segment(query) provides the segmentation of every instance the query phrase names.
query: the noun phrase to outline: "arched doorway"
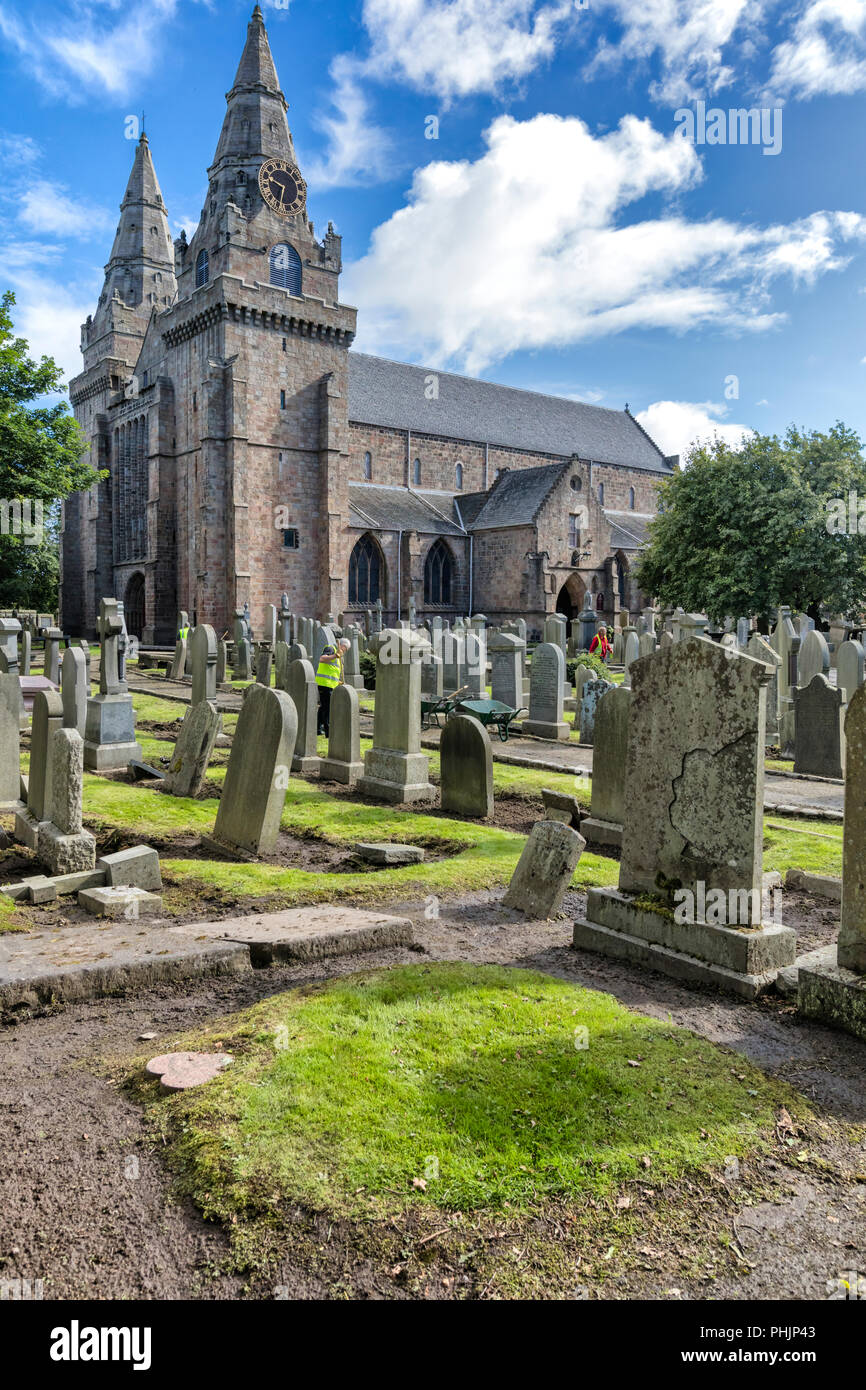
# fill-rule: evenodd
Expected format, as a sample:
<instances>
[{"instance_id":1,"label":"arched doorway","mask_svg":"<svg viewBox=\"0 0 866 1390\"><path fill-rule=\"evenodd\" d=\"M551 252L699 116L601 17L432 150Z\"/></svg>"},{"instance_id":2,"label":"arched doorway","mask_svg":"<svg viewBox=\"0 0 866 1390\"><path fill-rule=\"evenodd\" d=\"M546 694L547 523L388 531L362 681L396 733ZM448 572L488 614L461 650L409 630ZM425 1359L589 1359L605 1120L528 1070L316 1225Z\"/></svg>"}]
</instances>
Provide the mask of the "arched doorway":
<instances>
[{"instance_id":1,"label":"arched doorway","mask_svg":"<svg viewBox=\"0 0 866 1390\"><path fill-rule=\"evenodd\" d=\"M141 639L143 633L145 620L145 586L143 573L136 572L130 578L126 586L123 603L124 607L124 615L128 634L136 636Z\"/></svg>"},{"instance_id":2,"label":"arched doorway","mask_svg":"<svg viewBox=\"0 0 866 1390\"><path fill-rule=\"evenodd\" d=\"M576 618L582 606L585 589L585 585L578 574L574 572L561 588L557 597L556 612L564 615L569 620Z\"/></svg>"}]
</instances>

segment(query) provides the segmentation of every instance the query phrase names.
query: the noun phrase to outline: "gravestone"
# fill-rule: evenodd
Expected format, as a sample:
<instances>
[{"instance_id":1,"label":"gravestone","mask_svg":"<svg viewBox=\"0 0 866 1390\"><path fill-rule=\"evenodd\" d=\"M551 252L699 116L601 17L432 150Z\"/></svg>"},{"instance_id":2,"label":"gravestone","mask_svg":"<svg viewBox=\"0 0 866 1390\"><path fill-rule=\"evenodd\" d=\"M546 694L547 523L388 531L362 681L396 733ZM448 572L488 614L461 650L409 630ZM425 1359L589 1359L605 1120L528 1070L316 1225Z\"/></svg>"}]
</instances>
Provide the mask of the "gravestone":
<instances>
[{"instance_id":1,"label":"gravestone","mask_svg":"<svg viewBox=\"0 0 866 1390\"><path fill-rule=\"evenodd\" d=\"M227 642L223 639L219 639L217 643L216 682L218 687L226 684L228 659L227 654Z\"/></svg>"},{"instance_id":2,"label":"gravestone","mask_svg":"<svg viewBox=\"0 0 866 1390\"><path fill-rule=\"evenodd\" d=\"M623 665L624 637L621 629L618 627L614 629L611 645L612 646L611 661L612 665L619 666Z\"/></svg>"},{"instance_id":3,"label":"gravestone","mask_svg":"<svg viewBox=\"0 0 866 1390\"><path fill-rule=\"evenodd\" d=\"M277 636L277 610L275 606L268 603L265 607L265 612L264 629L261 640L268 644L272 650L276 644Z\"/></svg>"},{"instance_id":4,"label":"gravestone","mask_svg":"<svg viewBox=\"0 0 866 1390\"><path fill-rule=\"evenodd\" d=\"M52 765L50 753L52 736L56 730L62 727L63 708L60 694L53 690L37 690L34 695L31 734L30 766L28 780L27 807L15 813L14 838L36 852L40 825L49 820L52 797L51 780Z\"/></svg>"},{"instance_id":5,"label":"gravestone","mask_svg":"<svg viewBox=\"0 0 866 1390\"><path fill-rule=\"evenodd\" d=\"M523 704L523 673L525 654L525 644L517 634L502 631L493 633L488 640L488 651L491 661L491 698L518 710Z\"/></svg>"},{"instance_id":6,"label":"gravestone","mask_svg":"<svg viewBox=\"0 0 866 1390\"><path fill-rule=\"evenodd\" d=\"M295 708L297 719L292 771L310 774L317 772L319 767L317 752L318 695L313 665L307 660L296 660L289 663L287 678L288 692Z\"/></svg>"},{"instance_id":7,"label":"gravestone","mask_svg":"<svg viewBox=\"0 0 866 1390\"><path fill-rule=\"evenodd\" d=\"M751 634L751 620L747 617L741 617L737 619L736 630L736 639L738 647L742 650L747 650Z\"/></svg>"},{"instance_id":8,"label":"gravestone","mask_svg":"<svg viewBox=\"0 0 866 1390\"><path fill-rule=\"evenodd\" d=\"M795 688L793 693L794 705L794 773L841 779L845 774L844 702L842 689L831 686L825 675L815 674L807 686ZM806 639L817 634L811 631Z\"/></svg>"},{"instance_id":9,"label":"gravestone","mask_svg":"<svg viewBox=\"0 0 866 1390\"><path fill-rule=\"evenodd\" d=\"M133 760L141 761L142 751L136 740L132 700L125 682L118 678L118 640L123 627L116 600L101 599L98 625L100 640L100 688L98 694L88 699L85 729L84 766L87 771L103 771L123 767Z\"/></svg>"},{"instance_id":10,"label":"gravestone","mask_svg":"<svg viewBox=\"0 0 866 1390\"><path fill-rule=\"evenodd\" d=\"M823 634L813 628L807 631L801 637L797 673L797 685L806 688L817 674L829 676L830 666L830 657L829 648Z\"/></svg>"},{"instance_id":11,"label":"gravestone","mask_svg":"<svg viewBox=\"0 0 866 1390\"><path fill-rule=\"evenodd\" d=\"M281 596L279 618L279 640L288 645L292 642L292 617L287 593L283 592Z\"/></svg>"},{"instance_id":12,"label":"gravestone","mask_svg":"<svg viewBox=\"0 0 866 1390\"><path fill-rule=\"evenodd\" d=\"M542 643L534 651L530 671L529 717L521 723L523 733L546 739L568 741L571 731L570 725L564 721L563 688L565 672L565 659L561 647L552 643Z\"/></svg>"},{"instance_id":13,"label":"gravestone","mask_svg":"<svg viewBox=\"0 0 866 1390\"><path fill-rule=\"evenodd\" d=\"M44 659L44 675L57 687L60 683L60 644L63 635L61 630L55 627L50 627L45 634Z\"/></svg>"},{"instance_id":14,"label":"gravestone","mask_svg":"<svg viewBox=\"0 0 866 1390\"><path fill-rule=\"evenodd\" d=\"M272 853L276 846L295 745L297 718L294 702L285 692L253 684L247 690L239 716L214 829L214 840L252 855Z\"/></svg>"},{"instance_id":15,"label":"gravestone","mask_svg":"<svg viewBox=\"0 0 866 1390\"><path fill-rule=\"evenodd\" d=\"M450 693L462 688L465 680L465 653L463 636L456 632L445 632L443 639L442 651L443 659L443 680L444 690Z\"/></svg>"},{"instance_id":16,"label":"gravestone","mask_svg":"<svg viewBox=\"0 0 866 1390\"><path fill-rule=\"evenodd\" d=\"M394 804L432 800L436 794L429 780L429 758L421 752L420 733L421 665L422 649L403 632L391 631L382 634L376 654L376 683L373 746L365 755L365 771L357 786L363 794Z\"/></svg>"},{"instance_id":17,"label":"gravestone","mask_svg":"<svg viewBox=\"0 0 866 1390\"><path fill-rule=\"evenodd\" d=\"M201 700L189 706L185 713L168 769L166 788L170 794L182 797L197 797L202 790L215 743L221 728L221 717L213 701Z\"/></svg>"},{"instance_id":18,"label":"gravestone","mask_svg":"<svg viewBox=\"0 0 866 1390\"><path fill-rule=\"evenodd\" d=\"M17 673L2 671L0 675L0 812L17 812L23 809L20 798L21 785L20 764L20 732L21 690Z\"/></svg>"},{"instance_id":19,"label":"gravestone","mask_svg":"<svg viewBox=\"0 0 866 1390\"><path fill-rule=\"evenodd\" d=\"M441 656L436 654L432 647L427 647L424 651L421 670L421 694L423 699L436 700L441 699L444 693L444 668Z\"/></svg>"},{"instance_id":20,"label":"gravestone","mask_svg":"<svg viewBox=\"0 0 866 1390\"><path fill-rule=\"evenodd\" d=\"M258 644L256 656L256 666L255 675L257 684L270 687L273 652L273 648L266 642L262 641Z\"/></svg>"},{"instance_id":21,"label":"gravestone","mask_svg":"<svg viewBox=\"0 0 866 1390\"><path fill-rule=\"evenodd\" d=\"M336 646L337 638L330 626L317 624L314 636L311 661L314 673L318 670L318 665L325 647L329 645Z\"/></svg>"},{"instance_id":22,"label":"gravestone","mask_svg":"<svg viewBox=\"0 0 866 1390\"><path fill-rule=\"evenodd\" d=\"M191 704L195 705L207 701L213 701L216 696L217 674L217 640L215 630L209 624L199 624L193 631L190 638L190 643L192 678Z\"/></svg>"},{"instance_id":23,"label":"gravestone","mask_svg":"<svg viewBox=\"0 0 866 1390\"><path fill-rule=\"evenodd\" d=\"M582 690L579 712L579 723L580 741L582 745L593 746L596 714L599 703L604 695L613 687L613 683L602 679L592 679L585 683Z\"/></svg>"},{"instance_id":24,"label":"gravestone","mask_svg":"<svg viewBox=\"0 0 866 1390\"><path fill-rule=\"evenodd\" d=\"M849 703L866 678L866 650L861 642L855 639L851 639L842 643L839 648L837 659L837 687L845 691L845 700Z\"/></svg>"},{"instance_id":25,"label":"gravestone","mask_svg":"<svg viewBox=\"0 0 866 1390\"><path fill-rule=\"evenodd\" d=\"M625 796L625 774L629 711L632 693L628 687L612 686L602 697L596 708L590 815L582 821L580 829L588 843L594 843L621 846Z\"/></svg>"},{"instance_id":26,"label":"gravestone","mask_svg":"<svg viewBox=\"0 0 866 1390\"><path fill-rule=\"evenodd\" d=\"M233 628L235 651L235 660L233 670L233 679L238 680L249 680L251 675L251 652L247 626L243 609L237 608L234 613Z\"/></svg>"},{"instance_id":27,"label":"gravestone","mask_svg":"<svg viewBox=\"0 0 866 1390\"><path fill-rule=\"evenodd\" d=\"M648 631L638 635L638 653L639 657L644 657L652 654L656 648L656 642L654 633Z\"/></svg>"},{"instance_id":28,"label":"gravestone","mask_svg":"<svg viewBox=\"0 0 866 1390\"><path fill-rule=\"evenodd\" d=\"M631 628L624 633L623 663L625 671L623 684L628 687L631 683L631 677L630 673L632 665L640 657L639 638L635 630Z\"/></svg>"},{"instance_id":29,"label":"gravestone","mask_svg":"<svg viewBox=\"0 0 866 1390\"><path fill-rule=\"evenodd\" d=\"M866 686L860 685L849 698L844 729L846 752L841 911L838 945L807 955L798 972L798 1009L805 1015L846 1031L866 1042L866 794Z\"/></svg>"},{"instance_id":30,"label":"gravestone","mask_svg":"<svg viewBox=\"0 0 866 1390\"><path fill-rule=\"evenodd\" d=\"M53 875L76 873L93 869L96 861L96 841L94 836L83 828L82 814L84 745L82 737L76 728L59 727L52 733L49 746L50 770L48 781L50 799L45 808L48 818L38 825L36 854L41 864Z\"/></svg>"},{"instance_id":31,"label":"gravestone","mask_svg":"<svg viewBox=\"0 0 866 1390\"><path fill-rule=\"evenodd\" d=\"M469 714L456 714L447 719L440 740L441 809L453 814L488 819L493 813L493 759L489 736L479 721Z\"/></svg>"},{"instance_id":32,"label":"gravestone","mask_svg":"<svg viewBox=\"0 0 866 1390\"><path fill-rule=\"evenodd\" d=\"M173 659L169 670L168 679L175 681L180 681L185 673L187 661L187 639L178 635L176 643Z\"/></svg>"},{"instance_id":33,"label":"gravestone","mask_svg":"<svg viewBox=\"0 0 866 1390\"><path fill-rule=\"evenodd\" d=\"M666 630L661 633L659 640L659 649L666 649L670 647L674 644L674 639L672 633Z\"/></svg>"},{"instance_id":34,"label":"gravestone","mask_svg":"<svg viewBox=\"0 0 866 1390\"><path fill-rule=\"evenodd\" d=\"M543 627L543 642L552 643L559 647L565 660L567 653L567 621L564 615L555 612L546 618Z\"/></svg>"},{"instance_id":35,"label":"gravestone","mask_svg":"<svg viewBox=\"0 0 866 1390\"><path fill-rule=\"evenodd\" d=\"M527 917L535 920L548 919L559 912L586 842L578 832L560 821L546 819L535 823L525 845L503 900L503 906L524 912Z\"/></svg>"},{"instance_id":36,"label":"gravestone","mask_svg":"<svg viewBox=\"0 0 866 1390\"><path fill-rule=\"evenodd\" d=\"M772 673L767 693L767 714L766 721L767 743L775 743L779 734L779 673L781 666L781 659L766 638L755 632L749 637L745 652L754 659L763 661Z\"/></svg>"},{"instance_id":37,"label":"gravestone","mask_svg":"<svg viewBox=\"0 0 866 1390\"><path fill-rule=\"evenodd\" d=\"M274 683L277 689L287 690L288 667L291 659L290 654L291 647L283 640L277 640L274 656Z\"/></svg>"},{"instance_id":38,"label":"gravestone","mask_svg":"<svg viewBox=\"0 0 866 1390\"><path fill-rule=\"evenodd\" d=\"M779 702L790 697L793 684L791 666L799 657L800 639L794 627L788 607L780 607L778 614L778 620L769 641L781 660L778 679Z\"/></svg>"},{"instance_id":39,"label":"gravestone","mask_svg":"<svg viewBox=\"0 0 866 1390\"><path fill-rule=\"evenodd\" d=\"M87 703L90 694L88 672L88 661L80 648L68 647L63 655L61 670L61 695L63 710L63 726L67 728L75 728L79 734L84 735L86 723Z\"/></svg>"},{"instance_id":40,"label":"gravestone","mask_svg":"<svg viewBox=\"0 0 866 1390\"><path fill-rule=\"evenodd\" d=\"M21 643L20 674L23 676L29 676L31 672L32 644L32 636L30 630L26 628L21 632Z\"/></svg>"},{"instance_id":41,"label":"gravestone","mask_svg":"<svg viewBox=\"0 0 866 1390\"><path fill-rule=\"evenodd\" d=\"M341 683L333 690L331 698L328 749L327 757L320 760L319 773L322 780L336 781L345 785L353 785L363 773L364 767L360 752L359 715L359 697L356 688Z\"/></svg>"},{"instance_id":42,"label":"gravestone","mask_svg":"<svg viewBox=\"0 0 866 1390\"><path fill-rule=\"evenodd\" d=\"M17 701L18 713L18 732L27 726L27 716L22 688L19 679L20 672L18 658L17 635L20 630L19 620L12 618L0 618L0 673L14 677L14 682L8 684L6 700L7 706ZM18 733L16 733L15 746L15 757L18 758Z\"/></svg>"},{"instance_id":43,"label":"gravestone","mask_svg":"<svg viewBox=\"0 0 866 1390\"><path fill-rule=\"evenodd\" d=\"M589 889L586 916L575 923L573 945L634 961L679 978L713 984L749 999L772 986L779 969L794 962L797 934L775 923L762 923L762 835L766 689L771 675L764 664L703 638L691 638L636 662L633 666L625 777L625 805L618 889ZM658 899L658 908L642 898Z\"/></svg>"},{"instance_id":44,"label":"gravestone","mask_svg":"<svg viewBox=\"0 0 866 1390\"><path fill-rule=\"evenodd\" d=\"M469 629L464 640L465 667L464 682L467 688L467 699L486 699L486 667L487 663L486 644L483 628L481 630Z\"/></svg>"},{"instance_id":45,"label":"gravestone","mask_svg":"<svg viewBox=\"0 0 866 1390\"><path fill-rule=\"evenodd\" d=\"M594 604L594 597L588 590L584 597L583 604L578 615L578 620L580 627L579 646L581 650L588 651L597 630L598 616Z\"/></svg>"},{"instance_id":46,"label":"gravestone","mask_svg":"<svg viewBox=\"0 0 866 1390\"><path fill-rule=\"evenodd\" d=\"M344 630L344 637L348 640L350 645L343 655L343 673L344 683L361 692L364 688L364 680L361 673L359 656L360 646L360 632L356 625L350 624Z\"/></svg>"},{"instance_id":47,"label":"gravestone","mask_svg":"<svg viewBox=\"0 0 866 1390\"><path fill-rule=\"evenodd\" d=\"M308 650L303 644L296 642L289 647L288 660L289 667L293 661L301 660L308 660Z\"/></svg>"}]
</instances>

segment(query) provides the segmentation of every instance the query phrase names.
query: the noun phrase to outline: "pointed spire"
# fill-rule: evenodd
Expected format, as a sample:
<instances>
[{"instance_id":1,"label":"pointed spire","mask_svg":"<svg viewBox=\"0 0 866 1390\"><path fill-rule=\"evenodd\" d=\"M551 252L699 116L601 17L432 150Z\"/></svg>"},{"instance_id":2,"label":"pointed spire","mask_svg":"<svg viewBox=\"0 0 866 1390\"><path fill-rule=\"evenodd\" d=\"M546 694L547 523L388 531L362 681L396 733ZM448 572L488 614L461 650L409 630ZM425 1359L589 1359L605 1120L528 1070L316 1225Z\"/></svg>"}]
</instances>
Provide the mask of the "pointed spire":
<instances>
[{"instance_id":1,"label":"pointed spire","mask_svg":"<svg viewBox=\"0 0 866 1390\"><path fill-rule=\"evenodd\" d=\"M139 308L149 316L153 307L164 308L175 296L174 251L165 206L146 135L142 134L138 142L125 193L120 206L120 217L110 257L105 269L105 280L95 321L108 314L115 294L130 308Z\"/></svg>"},{"instance_id":2,"label":"pointed spire","mask_svg":"<svg viewBox=\"0 0 866 1390\"><path fill-rule=\"evenodd\" d=\"M226 98L227 108L213 163L208 171L211 186L210 195L216 201L206 209L208 218L218 213L229 199L239 202L243 210L248 211L246 190L250 190L250 204L256 196L256 182L259 167L268 158L279 157L294 165L296 157L286 117L287 102L281 90L261 9L256 5L248 25L246 40L233 85Z\"/></svg>"}]
</instances>

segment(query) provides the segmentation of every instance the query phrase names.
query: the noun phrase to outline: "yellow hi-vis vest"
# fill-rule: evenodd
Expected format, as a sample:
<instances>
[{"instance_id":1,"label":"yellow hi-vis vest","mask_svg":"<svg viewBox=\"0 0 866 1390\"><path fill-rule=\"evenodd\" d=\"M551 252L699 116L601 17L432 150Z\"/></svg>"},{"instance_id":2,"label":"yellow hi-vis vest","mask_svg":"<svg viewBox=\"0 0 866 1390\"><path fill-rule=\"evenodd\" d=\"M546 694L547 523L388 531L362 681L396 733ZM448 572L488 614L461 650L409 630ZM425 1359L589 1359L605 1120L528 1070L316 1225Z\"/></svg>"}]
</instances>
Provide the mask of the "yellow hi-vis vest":
<instances>
[{"instance_id":1,"label":"yellow hi-vis vest","mask_svg":"<svg viewBox=\"0 0 866 1390\"><path fill-rule=\"evenodd\" d=\"M179 638L183 640L187 639L190 631L189 627L182 627L179 631Z\"/></svg>"},{"instance_id":2,"label":"yellow hi-vis vest","mask_svg":"<svg viewBox=\"0 0 866 1390\"><path fill-rule=\"evenodd\" d=\"M333 689L340 685L342 670L341 658L337 655L330 657L321 656L316 674L316 684L321 687Z\"/></svg>"}]
</instances>

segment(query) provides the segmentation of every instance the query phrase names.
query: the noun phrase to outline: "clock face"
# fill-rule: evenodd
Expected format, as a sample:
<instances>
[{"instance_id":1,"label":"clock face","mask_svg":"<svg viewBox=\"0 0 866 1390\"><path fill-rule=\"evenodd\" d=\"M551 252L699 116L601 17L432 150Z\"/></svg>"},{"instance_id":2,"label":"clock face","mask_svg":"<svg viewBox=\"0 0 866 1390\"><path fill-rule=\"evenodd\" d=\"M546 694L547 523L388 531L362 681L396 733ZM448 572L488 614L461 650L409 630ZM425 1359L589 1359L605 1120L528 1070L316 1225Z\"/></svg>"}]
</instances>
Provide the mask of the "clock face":
<instances>
[{"instance_id":1,"label":"clock face","mask_svg":"<svg viewBox=\"0 0 866 1390\"><path fill-rule=\"evenodd\" d=\"M265 162L261 167L259 173L259 186L265 203L278 215L286 217L298 212L305 206L306 186L298 168L279 158L274 158Z\"/></svg>"}]
</instances>

